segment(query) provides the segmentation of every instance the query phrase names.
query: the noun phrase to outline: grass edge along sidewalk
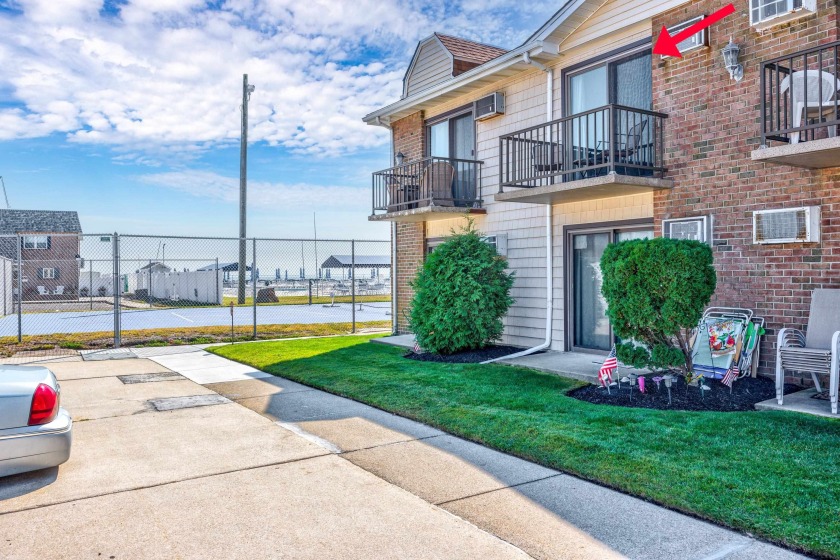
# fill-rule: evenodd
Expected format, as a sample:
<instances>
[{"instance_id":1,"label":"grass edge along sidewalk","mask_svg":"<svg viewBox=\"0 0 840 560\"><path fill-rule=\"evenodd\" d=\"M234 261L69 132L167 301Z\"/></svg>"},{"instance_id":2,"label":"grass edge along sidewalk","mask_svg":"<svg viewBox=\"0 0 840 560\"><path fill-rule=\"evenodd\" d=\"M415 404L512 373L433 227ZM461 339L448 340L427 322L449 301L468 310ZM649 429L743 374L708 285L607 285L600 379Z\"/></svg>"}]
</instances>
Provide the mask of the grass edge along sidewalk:
<instances>
[{"instance_id":1,"label":"grass edge along sidewalk","mask_svg":"<svg viewBox=\"0 0 840 560\"><path fill-rule=\"evenodd\" d=\"M580 384L571 380L526 369L502 365L445 364L404 360L400 349L366 343L371 337L341 337L215 347L211 352L293 380L390 411L499 450L767 540L803 552L828 558L840 558L840 450L840 421L786 412L693 412L622 408L585 403L564 394ZM628 520L644 531L644 520Z\"/></svg>"},{"instance_id":2,"label":"grass edge along sidewalk","mask_svg":"<svg viewBox=\"0 0 840 560\"><path fill-rule=\"evenodd\" d=\"M113 330L87 333L67 333L36 335L25 335L19 344L16 337L0 337L0 358L10 357L19 352L47 352L58 349L77 350L102 350L112 348L114 340ZM231 328L227 326L195 327L125 330L121 334L122 347L163 346L189 344L206 344L231 342ZM333 336L350 334L353 327L350 322L332 323L258 325L257 339L270 339ZM392 322L385 321L356 322L356 331L373 330L389 330ZM234 327L234 342L254 341L252 325Z\"/></svg>"}]
</instances>

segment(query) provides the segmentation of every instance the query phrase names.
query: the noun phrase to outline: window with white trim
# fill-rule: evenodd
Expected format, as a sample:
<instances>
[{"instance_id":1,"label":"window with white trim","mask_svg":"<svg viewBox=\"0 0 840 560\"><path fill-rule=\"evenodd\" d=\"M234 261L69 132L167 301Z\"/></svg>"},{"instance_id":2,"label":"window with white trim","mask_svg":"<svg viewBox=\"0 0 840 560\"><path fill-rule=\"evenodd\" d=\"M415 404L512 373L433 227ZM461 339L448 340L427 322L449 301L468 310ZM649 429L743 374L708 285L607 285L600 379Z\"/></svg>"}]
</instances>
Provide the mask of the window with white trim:
<instances>
[{"instance_id":1,"label":"window with white trim","mask_svg":"<svg viewBox=\"0 0 840 560\"><path fill-rule=\"evenodd\" d=\"M56 277L56 269L54 268L41 268L41 278L44 279L55 279Z\"/></svg>"},{"instance_id":2,"label":"window with white trim","mask_svg":"<svg viewBox=\"0 0 840 560\"><path fill-rule=\"evenodd\" d=\"M808 15L816 12L816 0L750 0L750 20L752 25L760 29L783 23L787 21Z\"/></svg>"},{"instance_id":3,"label":"window with white trim","mask_svg":"<svg viewBox=\"0 0 840 560\"><path fill-rule=\"evenodd\" d=\"M704 29L680 42L677 46L682 54L698 49L708 47L709 41L707 29ZM699 16L671 27L667 28L670 35L674 36L696 23L702 20L706 16ZM666 55L661 58L669 58Z\"/></svg>"},{"instance_id":4,"label":"window with white trim","mask_svg":"<svg viewBox=\"0 0 840 560\"><path fill-rule=\"evenodd\" d=\"M50 245L50 236L44 235L24 235L23 238L23 249L49 249Z\"/></svg>"}]
</instances>

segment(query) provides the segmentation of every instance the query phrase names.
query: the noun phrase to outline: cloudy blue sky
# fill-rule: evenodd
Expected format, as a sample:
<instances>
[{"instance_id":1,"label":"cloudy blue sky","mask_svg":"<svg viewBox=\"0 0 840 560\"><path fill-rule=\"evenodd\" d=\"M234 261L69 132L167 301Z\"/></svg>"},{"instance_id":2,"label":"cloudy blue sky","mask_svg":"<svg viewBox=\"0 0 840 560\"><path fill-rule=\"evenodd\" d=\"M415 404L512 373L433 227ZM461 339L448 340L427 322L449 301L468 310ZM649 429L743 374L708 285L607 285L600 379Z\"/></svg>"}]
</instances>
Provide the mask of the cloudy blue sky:
<instances>
[{"instance_id":1,"label":"cloudy blue sky","mask_svg":"<svg viewBox=\"0 0 840 560\"><path fill-rule=\"evenodd\" d=\"M497 0L0 0L0 170L13 208L78 210L86 232L237 236L238 226L239 107L243 72L256 87L250 106L249 197L249 235L280 237L311 237L313 211L317 211L318 237L387 238L388 225L368 223L370 172L388 166L388 131L365 125L359 119L371 110L398 99L403 74L417 41L436 30L510 48L519 44L557 9L560 4Z\"/></svg>"}]
</instances>

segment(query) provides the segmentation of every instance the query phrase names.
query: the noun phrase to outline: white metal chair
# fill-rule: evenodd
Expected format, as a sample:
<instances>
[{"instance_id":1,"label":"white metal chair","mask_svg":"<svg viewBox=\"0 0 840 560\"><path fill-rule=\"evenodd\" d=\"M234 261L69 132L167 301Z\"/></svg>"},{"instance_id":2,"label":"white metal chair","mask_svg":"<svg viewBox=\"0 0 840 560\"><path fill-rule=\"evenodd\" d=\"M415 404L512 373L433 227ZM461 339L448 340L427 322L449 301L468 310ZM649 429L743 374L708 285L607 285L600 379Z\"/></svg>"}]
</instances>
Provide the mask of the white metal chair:
<instances>
[{"instance_id":1,"label":"white metal chair","mask_svg":"<svg viewBox=\"0 0 840 560\"><path fill-rule=\"evenodd\" d=\"M807 70L805 71L797 71L783 79L780 85L780 92L783 97L789 90L792 97L792 105L793 109L792 122L794 128L801 127L803 120L810 118L822 118L834 115L837 104L836 94L840 87L840 80L830 73L816 70ZM797 144L800 139L800 132L791 132L790 137L791 144ZM827 133L832 137L836 135L836 126L830 126Z\"/></svg>"},{"instance_id":2,"label":"white metal chair","mask_svg":"<svg viewBox=\"0 0 840 560\"><path fill-rule=\"evenodd\" d=\"M794 328L783 328L778 332L776 364L776 391L778 404L783 405L784 395L784 378L786 370L805 372L811 373L815 385L818 391L822 390L818 375L829 375L829 394L832 414L838 414L838 390L840 359L840 289L818 289L813 292L806 334Z\"/></svg>"},{"instance_id":3,"label":"white metal chair","mask_svg":"<svg viewBox=\"0 0 840 560\"><path fill-rule=\"evenodd\" d=\"M54 295L62 295L64 294L65 286L61 285L57 286L54 292Z\"/></svg>"},{"instance_id":4,"label":"white metal chair","mask_svg":"<svg viewBox=\"0 0 840 560\"><path fill-rule=\"evenodd\" d=\"M46 296L46 295L50 295L50 293L46 288L45 286L40 286L40 284L37 288L39 295Z\"/></svg>"}]
</instances>

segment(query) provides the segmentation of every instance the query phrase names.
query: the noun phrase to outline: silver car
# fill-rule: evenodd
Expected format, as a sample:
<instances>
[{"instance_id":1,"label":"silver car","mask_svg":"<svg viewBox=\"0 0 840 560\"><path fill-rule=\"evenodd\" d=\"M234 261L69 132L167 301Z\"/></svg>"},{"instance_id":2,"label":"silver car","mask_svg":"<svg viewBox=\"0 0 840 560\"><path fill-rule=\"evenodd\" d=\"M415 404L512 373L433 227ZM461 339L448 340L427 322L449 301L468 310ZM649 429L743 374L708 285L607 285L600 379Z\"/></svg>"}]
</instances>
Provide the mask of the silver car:
<instances>
[{"instance_id":1,"label":"silver car","mask_svg":"<svg viewBox=\"0 0 840 560\"><path fill-rule=\"evenodd\" d=\"M0 477L57 466L69 460L72 438L72 420L68 412L60 406L60 387L54 374L47 367L0 365Z\"/></svg>"}]
</instances>

